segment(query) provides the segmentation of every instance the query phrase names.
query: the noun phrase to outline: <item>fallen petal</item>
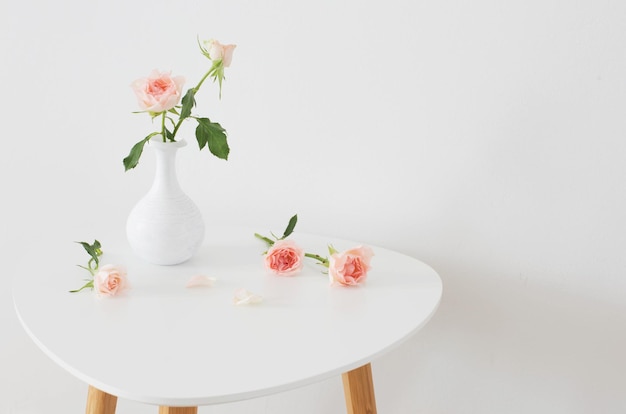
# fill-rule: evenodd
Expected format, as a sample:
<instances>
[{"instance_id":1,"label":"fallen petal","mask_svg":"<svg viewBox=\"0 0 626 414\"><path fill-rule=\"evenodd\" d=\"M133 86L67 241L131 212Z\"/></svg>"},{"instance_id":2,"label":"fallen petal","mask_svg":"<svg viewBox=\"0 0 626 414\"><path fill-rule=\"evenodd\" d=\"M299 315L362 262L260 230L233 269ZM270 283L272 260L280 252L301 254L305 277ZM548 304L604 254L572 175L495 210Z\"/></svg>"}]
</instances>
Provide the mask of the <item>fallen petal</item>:
<instances>
[{"instance_id":1,"label":"fallen petal","mask_svg":"<svg viewBox=\"0 0 626 414\"><path fill-rule=\"evenodd\" d=\"M211 287L214 283L216 280L216 278L202 275L196 275L192 277L191 277L187 283L186 286L187 288L204 287Z\"/></svg>"},{"instance_id":2,"label":"fallen petal","mask_svg":"<svg viewBox=\"0 0 626 414\"><path fill-rule=\"evenodd\" d=\"M257 304L263 301L263 297L253 293L245 289L241 288L236 291L234 296L233 303L236 305L242 305Z\"/></svg>"}]
</instances>

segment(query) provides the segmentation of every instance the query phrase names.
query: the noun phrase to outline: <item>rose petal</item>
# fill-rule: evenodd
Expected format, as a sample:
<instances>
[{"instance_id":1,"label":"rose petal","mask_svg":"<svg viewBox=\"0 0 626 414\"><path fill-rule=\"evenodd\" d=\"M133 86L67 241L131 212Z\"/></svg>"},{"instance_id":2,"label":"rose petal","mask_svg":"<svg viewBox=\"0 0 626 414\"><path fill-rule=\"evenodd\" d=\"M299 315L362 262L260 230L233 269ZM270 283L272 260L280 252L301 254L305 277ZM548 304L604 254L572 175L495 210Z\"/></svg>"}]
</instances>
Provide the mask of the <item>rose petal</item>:
<instances>
[{"instance_id":1,"label":"rose petal","mask_svg":"<svg viewBox=\"0 0 626 414\"><path fill-rule=\"evenodd\" d=\"M245 289L241 288L236 291L234 296L233 303L236 305L242 305L257 304L263 301L263 297L253 293Z\"/></svg>"},{"instance_id":2,"label":"rose petal","mask_svg":"<svg viewBox=\"0 0 626 414\"><path fill-rule=\"evenodd\" d=\"M216 280L216 278L203 275L193 275L189 280L186 285L187 288L204 287L211 287L214 283Z\"/></svg>"}]
</instances>

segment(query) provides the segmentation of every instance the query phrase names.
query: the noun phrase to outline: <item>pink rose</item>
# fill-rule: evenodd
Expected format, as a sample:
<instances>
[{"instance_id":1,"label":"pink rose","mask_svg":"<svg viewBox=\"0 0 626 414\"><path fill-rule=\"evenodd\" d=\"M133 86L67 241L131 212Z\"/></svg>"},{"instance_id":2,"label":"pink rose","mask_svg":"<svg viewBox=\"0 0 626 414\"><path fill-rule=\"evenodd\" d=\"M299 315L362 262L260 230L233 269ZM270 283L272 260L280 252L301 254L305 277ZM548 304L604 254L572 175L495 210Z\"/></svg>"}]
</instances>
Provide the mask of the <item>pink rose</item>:
<instances>
[{"instance_id":1,"label":"pink rose","mask_svg":"<svg viewBox=\"0 0 626 414\"><path fill-rule=\"evenodd\" d=\"M137 97L140 108L151 113L158 113L166 111L177 105L182 97L182 90L185 80L183 76L171 77L170 73L162 73L154 69L149 77L136 80L131 85Z\"/></svg>"},{"instance_id":2,"label":"pink rose","mask_svg":"<svg viewBox=\"0 0 626 414\"><path fill-rule=\"evenodd\" d=\"M126 274L126 271L121 267L108 264L100 268L94 277L94 287L97 293L101 295L113 296L124 290L128 285Z\"/></svg>"},{"instance_id":3,"label":"pink rose","mask_svg":"<svg viewBox=\"0 0 626 414\"><path fill-rule=\"evenodd\" d=\"M229 67L231 63L232 59L233 52L236 46L237 45L232 44L226 45L222 45L219 41L215 40L210 40L205 42L206 46L206 51L208 54L210 59L214 61L221 60L224 67Z\"/></svg>"},{"instance_id":4,"label":"pink rose","mask_svg":"<svg viewBox=\"0 0 626 414\"><path fill-rule=\"evenodd\" d=\"M278 275L285 276L289 276L294 275L300 271L304 263L304 251L291 240L277 240L269 249L265 257L265 265L267 269Z\"/></svg>"},{"instance_id":5,"label":"pink rose","mask_svg":"<svg viewBox=\"0 0 626 414\"><path fill-rule=\"evenodd\" d=\"M340 253L333 253L329 259L329 277L331 284L337 283L344 286L349 286L356 285L365 280L367 273L370 269L370 262L371 258L374 254L371 248L364 246L359 246Z\"/></svg>"}]
</instances>

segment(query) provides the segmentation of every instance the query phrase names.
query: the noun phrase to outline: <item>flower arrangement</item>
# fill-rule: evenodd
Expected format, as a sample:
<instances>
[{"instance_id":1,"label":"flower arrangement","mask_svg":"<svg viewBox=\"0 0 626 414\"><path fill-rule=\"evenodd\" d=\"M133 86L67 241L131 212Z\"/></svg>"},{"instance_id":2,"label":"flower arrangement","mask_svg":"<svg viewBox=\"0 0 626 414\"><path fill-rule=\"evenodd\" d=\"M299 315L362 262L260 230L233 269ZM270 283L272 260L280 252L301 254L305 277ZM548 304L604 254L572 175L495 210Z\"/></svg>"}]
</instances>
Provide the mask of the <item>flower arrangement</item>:
<instances>
[{"instance_id":1,"label":"flower arrangement","mask_svg":"<svg viewBox=\"0 0 626 414\"><path fill-rule=\"evenodd\" d=\"M197 121L195 134L200 150L207 146L212 154L221 159L227 160L230 151L227 141L226 131L219 123L213 122L208 117L199 117L192 115L192 111L196 104L196 95L206 79L210 77L219 84L219 95L221 99L222 84L225 77L224 72L225 68L230 66L236 44L223 45L217 40L197 41L202 54L212 62L211 67L194 87L188 89L183 97L182 92L185 78L181 76L172 77L170 73L153 70L148 77L139 79L133 82L131 86L137 98L141 111L149 114L153 120L158 118L160 122L160 128L156 131L152 132L133 146L123 162L126 171L136 167L142 154L144 146L152 138L158 135L162 137L163 142L176 142L176 136L183 121L190 119Z\"/></svg>"},{"instance_id":2,"label":"flower arrangement","mask_svg":"<svg viewBox=\"0 0 626 414\"><path fill-rule=\"evenodd\" d=\"M109 264L100 267L100 262L99 258L102 254L101 244L97 239L91 244L84 242L76 242L81 244L90 257L86 266L77 265L89 272L91 277L87 279L87 282L80 288L69 292L76 293L88 288L96 291L100 296L113 296L125 290L128 286L126 271L123 267Z\"/></svg>"},{"instance_id":3,"label":"flower arrangement","mask_svg":"<svg viewBox=\"0 0 626 414\"><path fill-rule=\"evenodd\" d=\"M287 239L293 232L297 223L297 215L293 215L290 220L282 236L278 237L271 233L274 239L255 233L254 236L268 244L268 250L264 252L265 258L264 262L266 269L277 275L284 276L292 276L297 274L302 270L304 257L313 259L326 268L331 285L336 284L343 286L354 286L364 282L371 267L370 262L374 254L370 247L360 245L341 252L337 251L332 245L328 245L329 257L324 257L320 255L306 252L296 244L293 240Z\"/></svg>"},{"instance_id":4,"label":"flower arrangement","mask_svg":"<svg viewBox=\"0 0 626 414\"><path fill-rule=\"evenodd\" d=\"M295 214L290 220L282 236L278 237L272 233L272 238L254 232L254 236L267 244L268 248L264 253L264 265L267 270L279 276L295 276L303 269L305 257L313 259L326 269L331 285L350 286L355 286L365 281L369 270L371 269L370 262L374 254L370 247L360 245L341 252L337 251L332 245L328 245L329 257L324 257L317 254L305 252L294 240L287 238L294 232L298 218ZM100 257L103 253L101 244L97 239L92 244L85 242L78 242L90 256L86 265L76 265L88 271L90 275L83 286L69 292L76 293L86 289L93 289L100 296L115 296L129 287L126 270L121 266L108 264L100 267ZM243 289L238 289L232 302L236 305L258 304L262 301L263 297ZM186 284L186 288L212 287L217 278L196 274Z\"/></svg>"}]
</instances>

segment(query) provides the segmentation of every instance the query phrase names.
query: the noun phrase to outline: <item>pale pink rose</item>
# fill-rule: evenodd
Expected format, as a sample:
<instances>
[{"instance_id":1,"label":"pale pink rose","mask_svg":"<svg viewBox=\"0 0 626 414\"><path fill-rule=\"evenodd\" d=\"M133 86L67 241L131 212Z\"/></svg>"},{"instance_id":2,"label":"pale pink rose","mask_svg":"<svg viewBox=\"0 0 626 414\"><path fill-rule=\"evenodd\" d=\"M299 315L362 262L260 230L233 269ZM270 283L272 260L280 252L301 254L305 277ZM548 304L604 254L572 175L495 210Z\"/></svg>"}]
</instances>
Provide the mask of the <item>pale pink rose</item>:
<instances>
[{"instance_id":1,"label":"pale pink rose","mask_svg":"<svg viewBox=\"0 0 626 414\"><path fill-rule=\"evenodd\" d=\"M304 251L291 240L277 240L269 249L265 257L265 267L269 270L278 275L285 276L291 276L296 274L302 269L304 262Z\"/></svg>"},{"instance_id":2,"label":"pale pink rose","mask_svg":"<svg viewBox=\"0 0 626 414\"><path fill-rule=\"evenodd\" d=\"M166 111L172 108L178 104L182 97L182 89L186 78L180 76L172 77L170 73L162 73L154 69L151 74L146 78L139 79L133 82L131 86L137 97L140 108L146 111L154 113L158 113Z\"/></svg>"},{"instance_id":3,"label":"pale pink rose","mask_svg":"<svg viewBox=\"0 0 626 414\"><path fill-rule=\"evenodd\" d=\"M364 281L370 268L370 260L374 254L372 249L366 246L358 246L340 253L335 253L330 256L329 261L329 277L331 284L337 283L344 286L352 286Z\"/></svg>"},{"instance_id":4,"label":"pale pink rose","mask_svg":"<svg viewBox=\"0 0 626 414\"><path fill-rule=\"evenodd\" d=\"M206 51L208 52L210 59L214 61L221 60L224 67L229 67L231 63L234 49L235 49L236 45L232 44L226 45L222 45L219 41L215 40L210 40L205 42L206 46Z\"/></svg>"},{"instance_id":5,"label":"pale pink rose","mask_svg":"<svg viewBox=\"0 0 626 414\"><path fill-rule=\"evenodd\" d=\"M125 269L121 267L108 264L109 265L102 266L94 276L94 288L98 294L108 296L113 296L121 292L128 287L127 275Z\"/></svg>"}]
</instances>

